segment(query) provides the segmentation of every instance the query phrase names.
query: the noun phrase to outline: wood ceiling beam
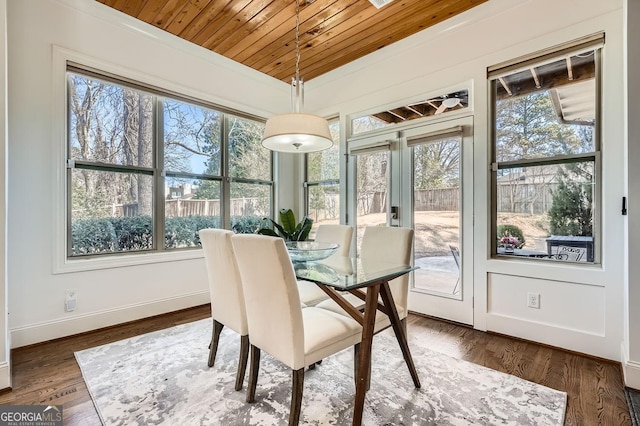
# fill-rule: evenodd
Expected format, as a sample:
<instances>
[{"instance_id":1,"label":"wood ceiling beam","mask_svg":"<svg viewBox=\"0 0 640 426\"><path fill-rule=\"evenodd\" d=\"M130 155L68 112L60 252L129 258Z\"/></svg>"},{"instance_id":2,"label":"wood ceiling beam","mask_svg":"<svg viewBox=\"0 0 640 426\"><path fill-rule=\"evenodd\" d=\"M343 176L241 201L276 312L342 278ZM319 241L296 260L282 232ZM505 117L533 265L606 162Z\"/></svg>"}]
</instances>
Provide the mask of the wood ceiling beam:
<instances>
[{"instance_id":1,"label":"wood ceiling beam","mask_svg":"<svg viewBox=\"0 0 640 426\"><path fill-rule=\"evenodd\" d=\"M398 118L402 121L405 121L406 119L407 118L397 113L392 110L390 110L386 112Z\"/></svg>"},{"instance_id":2,"label":"wood ceiling beam","mask_svg":"<svg viewBox=\"0 0 640 426\"><path fill-rule=\"evenodd\" d=\"M535 87L539 89L541 87L540 82L538 76L534 67L533 66L530 70L531 73L534 80Z\"/></svg>"},{"instance_id":3,"label":"wood ceiling beam","mask_svg":"<svg viewBox=\"0 0 640 426\"><path fill-rule=\"evenodd\" d=\"M499 77L498 79L502 87L507 94L509 96L513 96L513 93L509 87L508 83L507 83L503 77Z\"/></svg>"},{"instance_id":4,"label":"wood ceiling beam","mask_svg":"<svg viewBox=\"0 0 640 426\"><path fill-rule=\"evenodd\" d=\"M523 96L529 94L547 90L558 87L572 84L588 80L595 77L595 63L589 62L579 67L573 67L573 80L569 80L566 70L562 69L556 72L544 76L544 80L538 88L532 79L524 80L510 83L509 86L511 93L508 93L503 86L496 86L496 98L499 100L515 96Z\"/></svg>"},{"instance_id":5,"label":"wood ceiling beam","mask_svg":"<svg viewBox=\"0 0 640 426\"><path fill-rule=\"evenodd\" d=\"M566 59L566 62L568 77L569 80L573 80L573 68L571 60L571 57L568 56Z\"/></svg>"},{"instance_id":6,"label":"wood ceiling beam","mask_svg":"<svg viewBox=\"0 0 640 426\"><path fill-rule=\"evenodd\" d=\"M411 111L420 116L424 116L424 114L415 109L411 106L406 106L405 108L409 109Z\"/></svg>"}]
</instances>

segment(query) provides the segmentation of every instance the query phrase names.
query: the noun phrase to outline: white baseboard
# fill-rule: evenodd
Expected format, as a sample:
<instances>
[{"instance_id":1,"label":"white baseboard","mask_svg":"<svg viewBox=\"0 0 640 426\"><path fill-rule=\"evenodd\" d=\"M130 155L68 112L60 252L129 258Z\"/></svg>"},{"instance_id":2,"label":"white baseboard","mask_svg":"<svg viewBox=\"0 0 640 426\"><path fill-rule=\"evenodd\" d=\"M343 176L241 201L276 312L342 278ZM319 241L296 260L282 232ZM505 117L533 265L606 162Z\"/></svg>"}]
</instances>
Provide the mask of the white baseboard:
<instances>
[{"instance_id":1,"label":"white baseboard","mask_svg":"<svg viewBox=\"0 0 640 426\"><path fill-rule=\"evenodd\" d=\"M11 380L11 375L10 366L8 362L3 362L1 363L0 364L0 390L11 388L12 383Z\"/></svg>"},{"instance_id":2,"label":"white baseboard","mask_svg":"<svg viewBox=\"0 0 640 426\"><path fill-rule=\"evenodd\" d=\"M625 346L623 342L621 349L622 368L624 377L624 381L626 386L640 391L640 362L630 361L630 360Z\"/></svg>"},{"instance_id":3,"label":"white baseboard","mask_svg":"<svg viewBox=\"0 0 640 426\"><path fill-rule=\"evenodd\" d=\"M208 290L200 292L189 294L167 299L157 300L146 303L131 305L109 310L81 315L69 318L38 323L18 328L10 329L12 348L24 346L93 330L152 316L209 303L210 299Z\"/></svg>"}]
</instances>

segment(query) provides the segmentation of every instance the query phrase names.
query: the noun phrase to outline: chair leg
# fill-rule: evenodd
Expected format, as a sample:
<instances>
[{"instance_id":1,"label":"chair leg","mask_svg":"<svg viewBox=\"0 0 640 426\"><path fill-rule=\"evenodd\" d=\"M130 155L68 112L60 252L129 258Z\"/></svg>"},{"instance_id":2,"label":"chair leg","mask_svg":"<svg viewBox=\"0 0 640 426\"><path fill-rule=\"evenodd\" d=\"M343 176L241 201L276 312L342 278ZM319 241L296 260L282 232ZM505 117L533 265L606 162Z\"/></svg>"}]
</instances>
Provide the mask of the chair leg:
<instances>
[{"instance_id":1,"label":"chair leg","mask_svg":"<svg viewBox=\"0 0 640 426\"><path fill-rule=\"evenodd\" d=\"M254 402L257 383L258 373L260 361L260 349L252 344L251 347L251 358L250 373L249 377L247 393L246 398L246 402L250 403Z\"/></svg>"},{"instance_id":2,"label":"chair leg","mask_svg":"<svg viewBox=\"0 0 640 426\"><path fill-rule=\"evenodd\" d=\"M360 355L359 357L360 349L360 343L358 343L354 345L354 380L357 386L357 380L358 376L357 372L359 371L359 361ZM366 386L366 390L370 390L371 368L371 364L369 370L367 374Z\"/></svg>"},{"instance_id":3,"label":"chair leg","mask_svg":"<svg viewBox=\"0 0 640 426\"><path fill-rule=\"evenodd\" d=\"M223 324L213 319L213 325L212 338L211 342L209 346L210 349L208 362L208 366L211 367L213 366L215 361L219 340L219 338L224 326Z\"/></svg>"},{"instance_id":4,"label":"chair leg","mask_svg":"<svg viewBox=\"0 0 640 426\"><path fill-rule=\"evenodd\" d=\"M241 390L243 385L247 363L249 351L249 335L241 336L241 342L240 355L237 373L235 386L235 390L237 391Z\"/></svg>"},{"instance_id":5,"label":"chair leg","mask_svg":"<svg viewBox=\"0 0 640 426\"><path fill-rule=\"evenodd\" d=\"M303 368L293 371L293 377L292 392L290 413L289 420L289 426L293 426L298 425L301 411L301 406L303 393L304 383L304 368Z\"/></svg>"},{"instance_id":6,"label":"chair leg","mask_svg":"<svg viewBox=\"0 0 640 426\"><path fill-rule=\"evenodd\" d=\"M404 317L404 318L400 320L400 322L405 334L405 336L408 336L407 331L407 317Z\"/></svg>"}]
</instances>

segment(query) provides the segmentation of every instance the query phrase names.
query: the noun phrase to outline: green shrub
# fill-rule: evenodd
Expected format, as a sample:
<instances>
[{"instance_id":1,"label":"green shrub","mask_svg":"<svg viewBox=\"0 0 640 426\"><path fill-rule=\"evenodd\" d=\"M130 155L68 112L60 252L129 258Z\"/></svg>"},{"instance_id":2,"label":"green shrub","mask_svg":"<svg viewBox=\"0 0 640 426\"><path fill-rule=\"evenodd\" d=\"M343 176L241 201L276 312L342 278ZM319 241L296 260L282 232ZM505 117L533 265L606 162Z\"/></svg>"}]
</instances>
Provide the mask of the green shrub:
<instances>
[{"instance_id":1,"label":"green shrub","mask_svg":"<svg viewBox=\"0 0 640 426\"><path fill-rule=\"evenodd\" d=\"M243 234L247 234L256 233L258 229L262 227L264 219L256 216L235 216L231 218L232 228L235 233Z\"/></svg>"},{"instance_id":2,"label":"green shrub","mask_svg":"<svg viewBox=\"0 0 640 426\"><path fill-rule=\"evenodd\" d=\"M516 246L516 248L520 248L524 246L526 241L523 233L521 229L514 225L507 224L503 224L498 226L497 231L497 238L499 242L502 237L513 237L517 238L519 242Z\"/></svg>"},{"instance_id":3,"label":"green shrub","mask_svg":"<svg viewBox=\"0 0 640 426\"><path fill-rule=\"evenodd\" d=\"M72 232L72 255L80 255L152 249L153 245L153 224L150 216L132 216L95 219L81 219L73 221ZM206 228L220 228L220 217L202 216L190 216L186 217L167 218L165 222L165 242L167 248L200 246L199 230Z\"/></svg>"},{"instance_id":4,"label":"green shrub","mask_svg":"<svg viewBox=\"0 0 640 426\"><path fill-rule=\"evenodd\" d=\"M117 217L109 219L113 225L116 234L117 242L117 251L143 250L152 248L152 243L153 229L151 217L144 215L139 216L125 217Z\"/></svg>"},{"instance_id":5,"label":"green shrub","mask_svg":"<svg viewBox=\"0 0 640 426\"><path fill-rule=\"evenodd\" d=\"M80 219L73 222L72 229L72 246L71 250L73 255L94 254L114 251L117 246L117 239L115 230L113 225L109 219Z\"/></svg>"},{"instance_id":6,"label":"green shrub","mask_svg":"<svg viewBox=\"0 0 640 426\"><path fill-rule=\"evenodd\" d=\"M582 183L569 181L562 177L556 190L552 191L552 205L548 213L551 234L556 235L560 235L589 236L593 235L592 211L593 205L592 193L591 185Z\"/></svg>"},{"instance_id":7,"label":"green shrub","mask_svg":"<svg viewBox=\"0 0 640 426\"><path fill-rule=\"evenodd\" d=\"M220 223L218 217L204 216L188 216L186 217L179 217L167 218L165 222L165 244L167 248L187 247L200 246L200 241L198 231L205 228L218 228Z\"/></svg>"},{"instance_id":8,"label":"green shrub","mask_svg":"<svg viewBox=\"0 0 640 426\"><path fill-rule=\"evenodd\" d=\"M193 245L201 246L201 240L200 242L199 232L201 229L212 228L220 228L220 218L217 216L192 216L193 220L192 221L194 228L194 236Z\"/></svg>"}]
</instances>

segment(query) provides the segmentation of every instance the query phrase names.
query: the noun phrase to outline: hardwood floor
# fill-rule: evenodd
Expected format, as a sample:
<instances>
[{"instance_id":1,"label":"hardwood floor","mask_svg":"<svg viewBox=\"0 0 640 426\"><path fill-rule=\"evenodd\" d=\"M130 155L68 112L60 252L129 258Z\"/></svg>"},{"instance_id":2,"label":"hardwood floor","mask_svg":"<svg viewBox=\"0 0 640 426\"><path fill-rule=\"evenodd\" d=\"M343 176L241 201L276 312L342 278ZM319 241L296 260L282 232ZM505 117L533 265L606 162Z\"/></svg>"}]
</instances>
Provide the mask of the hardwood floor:
<instances>
[{"instance_id":1,"label":"hardwood floor","mask_svg":"<svg viewBox=\"0 0 640 426\"><path fill-rule=\"evenodd\" d=\"M503 336L482 332L461 326L411 314L408 319L408 332L428 340L434 350L557 389L568 392L568 404L565 424L580 426L599 425L630 426L631 422L623 390L623 383L620 364L589 357ZM63 404L65 426L76 425L88 426L101 424L98 417L73 354L76 351L211 316L210 307L206 305L75 336L13 350L11 355L13 379L13 390L0 393L0 404Z\"/></svg>"}]
</instances>

